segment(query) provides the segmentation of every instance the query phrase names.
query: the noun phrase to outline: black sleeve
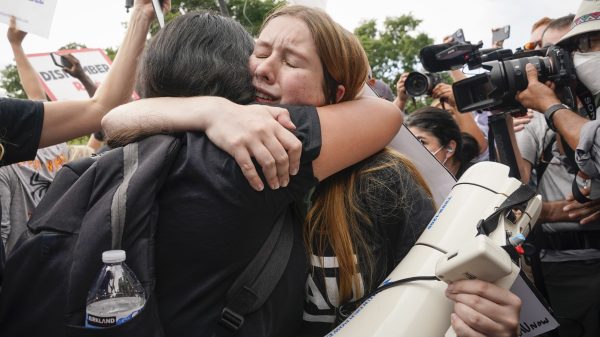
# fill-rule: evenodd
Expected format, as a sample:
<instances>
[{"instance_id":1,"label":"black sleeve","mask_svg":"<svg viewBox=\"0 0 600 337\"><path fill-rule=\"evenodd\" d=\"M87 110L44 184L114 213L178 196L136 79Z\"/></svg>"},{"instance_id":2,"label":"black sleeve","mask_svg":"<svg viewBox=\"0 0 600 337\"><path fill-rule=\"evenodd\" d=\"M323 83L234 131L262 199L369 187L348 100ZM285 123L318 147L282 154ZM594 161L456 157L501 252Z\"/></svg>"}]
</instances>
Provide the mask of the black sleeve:
<instances>
[{"instance_id":1,"label":"black sleeve","mask_svg":"<svg viewBox=\"0 0 600 337\"><path fill-rule=\"evenodd\" d=\"M302 143L302 152L299 172L296 176L292 176L289 184L287 188L275 191L274 197L279 198L281 193L290 193L292 200L301 200L310 189L318 184L318 180L314 176L312 162L320 155L321 145L321 130L319 118L316 108L312 106L282 106L289 111L292 121L296 127L294 133ZM264 176L260 173L264 181Z\"/></svg>"},{"instance_id":2,"label":"black sleeve","mask_svg":"<svg viewBox=\"0 0 600 337\"><path fill-rule=\"evenodd\" d=\"M0 141L4 148L4 155L0 163L1 166L32 159L35 157L39 145L43 123L44 112L43 103L29 100L11 99L5 98L0 100Z\"/></svg>"}]
</instances>

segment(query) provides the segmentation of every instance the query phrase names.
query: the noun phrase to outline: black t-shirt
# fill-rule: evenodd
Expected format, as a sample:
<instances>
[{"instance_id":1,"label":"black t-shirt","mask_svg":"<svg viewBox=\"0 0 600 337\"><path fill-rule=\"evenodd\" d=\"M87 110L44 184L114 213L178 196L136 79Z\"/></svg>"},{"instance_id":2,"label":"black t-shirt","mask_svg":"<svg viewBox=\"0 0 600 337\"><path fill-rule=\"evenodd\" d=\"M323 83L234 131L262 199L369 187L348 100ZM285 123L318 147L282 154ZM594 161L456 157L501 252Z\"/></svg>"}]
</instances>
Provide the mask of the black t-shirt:
<instances>
[{"instance_id":1,"label":"black t-shirt","mask_svg":"<svg viewBox=\"0 0 600 337\"><path fill-rule=\"evenodd\" d=\"M386 168L359 175L355 190L359 207L369 218L371 223L360 223L359 228L371 251L373 262L372 273L365 272L363 257L354 257L359 264L359 269L364 294L368 293L379 286L386 277L405 256L413 246L435 213L435 207L430 197L411 175L398 172L408 170L401 161L394 162L393 166L386 166L387 160L382 154L378 154L338 174L348 174L355 169L381 167ZM324 246L324 256L319 256L315 251L309 257L311 266L309 275L306 281L302 336L324 336L335 326L336 310L339 305L338 294L338 262L330 246ZM329 181L325 180L317 187L315 196L328 186ZM355 291L353 300L357 299Z\"/></svg>"},{"instance_id":2,"label":"black t-shirt","mask_svg":"<svg viewBox=\"0 0 600 337\"><path fill-rule=\"evenodd\" d=\"M225 295L231 284L256 254L271 230L278 215L293 202L302 198L317 182L312 170L312 161L319 155L321 144L320 126L316 109L312 107L287 107L297 128L296 134L303 144L300 172L292 178L287 188L258 192L252 189L233 158L213 145L203 133L187 133L179 155L159 197L160 204L156 256L156 292L160 310L161 320L167 336L181 337L188 336L211 336L224 305ZM247 316L239 336L291 336L298 330L301 324L304 282L306 273L306 257L302 242L300 223L295 228L295 240L290 261L282 278L270 298L259 311Z\"/></svg>"},{"instance_id":3,"label":"black t-shirt","mask_svg":"<svg viewBox=\"0 0 600 337\"><path fill-rule=\"evenodd\" d=\"M0 98L0 141L5 150L4 155L0 162L0 166L6 165L32 159L34 158L39 145L43 124L44 112L43 103L34 101L5 98Z\"/></svg>"}]
</instances>

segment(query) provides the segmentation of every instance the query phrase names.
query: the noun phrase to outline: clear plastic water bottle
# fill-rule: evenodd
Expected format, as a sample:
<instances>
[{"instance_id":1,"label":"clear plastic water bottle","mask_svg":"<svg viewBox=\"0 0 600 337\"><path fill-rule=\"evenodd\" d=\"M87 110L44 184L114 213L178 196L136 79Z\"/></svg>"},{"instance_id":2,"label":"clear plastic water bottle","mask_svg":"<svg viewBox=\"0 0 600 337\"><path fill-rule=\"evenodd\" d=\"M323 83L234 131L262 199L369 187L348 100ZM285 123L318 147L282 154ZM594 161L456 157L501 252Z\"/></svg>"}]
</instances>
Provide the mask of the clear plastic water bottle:
<instances>
[{"instance_id":1,"label":"clear plastic water bottle","mask_svg":"<svg viewBox=\"0 0 600 337\"><path fill-rule=\"evenodd\" d=\"M102 260L105 264L88 294L87 301L85 326L91 328L105 328L115 326L123 323L135 317L143 307L146 301L146 297L145 292L139 281L134 274L124 262L126 258L125 250L111 250L103 252L102 256Z\"/></svg>"}]
</instances>

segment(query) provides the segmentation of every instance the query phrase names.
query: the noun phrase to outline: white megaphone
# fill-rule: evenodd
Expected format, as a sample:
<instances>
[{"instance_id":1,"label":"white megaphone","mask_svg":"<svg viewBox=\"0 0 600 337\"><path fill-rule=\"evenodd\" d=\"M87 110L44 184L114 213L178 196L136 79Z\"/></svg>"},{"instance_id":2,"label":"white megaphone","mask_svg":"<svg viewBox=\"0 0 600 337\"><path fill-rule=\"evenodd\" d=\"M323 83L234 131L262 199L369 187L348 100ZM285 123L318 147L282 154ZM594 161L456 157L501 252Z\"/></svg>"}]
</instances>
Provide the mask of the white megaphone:
<instances>
[{"instance_id":1,"label":"white megaphone","mask_svg":"<svg viewBox=\"0 0 600 337\"><path fill-rule=\"evenodd\" d=\"M495 230L487 235L477 235L480 220L488 218L514 192L522 186L521 182L508 176L509 170L507 166L493 162L480 162L468 169L456 184L414 246L387 278L381 286L397 280L420 276L435 276L447 282L467 278L479 278L509 289L518 274L519 269L501 247L507 244L507 236L527 235L535 223L541 210L541 197L537 195L529 200L521 216L516 221L510 209L499 216ZM367 299L344 321L326 336L361 337L377 336L382 337L437 337L454 335L449 323L453 304L445 295L446 283L426 280L407 283L386 289Z\"/></svg>"}]
</instances>

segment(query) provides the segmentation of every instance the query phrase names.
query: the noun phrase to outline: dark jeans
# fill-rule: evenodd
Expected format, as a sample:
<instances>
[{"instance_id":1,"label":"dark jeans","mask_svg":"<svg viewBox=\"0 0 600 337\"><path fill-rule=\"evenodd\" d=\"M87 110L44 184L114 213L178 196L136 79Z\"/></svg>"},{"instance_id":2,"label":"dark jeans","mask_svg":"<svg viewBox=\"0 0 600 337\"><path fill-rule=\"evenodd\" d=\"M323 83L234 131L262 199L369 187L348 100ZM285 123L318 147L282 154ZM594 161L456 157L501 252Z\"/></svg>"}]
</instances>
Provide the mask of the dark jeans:
<instances>
[{"instance_id":1,"label":"dark jeans","mask_svg":"<svg viewBox=\"0 0 600 337\"><path fill-rule=\"evenodd\" d=\"M542 262L542 269L546 286L550 299L550 303L560 324L559 331L561 337L600 337L600 260L589 260L587 261L553 262Z\"/></svg>"}]
</instances>

